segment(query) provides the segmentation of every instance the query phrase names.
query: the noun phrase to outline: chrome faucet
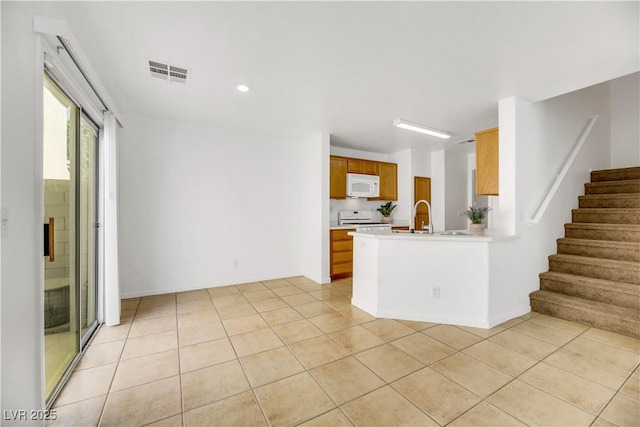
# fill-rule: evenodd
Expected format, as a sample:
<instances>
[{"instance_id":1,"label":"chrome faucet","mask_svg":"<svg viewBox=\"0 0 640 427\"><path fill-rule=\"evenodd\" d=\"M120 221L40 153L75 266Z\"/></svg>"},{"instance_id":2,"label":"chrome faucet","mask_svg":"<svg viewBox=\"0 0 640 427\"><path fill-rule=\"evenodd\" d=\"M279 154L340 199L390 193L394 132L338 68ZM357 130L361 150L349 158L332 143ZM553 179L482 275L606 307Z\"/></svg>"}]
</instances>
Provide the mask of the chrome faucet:
<instances>
[{"instance_id":1,"label":"chrome faucet","mask_svg":"<svg viewBox=\"0 0 640 427\"><path fill-rule=\"evenodd\" d=\"M409 226L409 230L410 234L415 232L414 225L417 209L418 205L421 203L425 203L428 209L429 222L428 227L428 233L430 234L434 234L434 233L431 216L431 207L428 201L421 199L414 205L412 212L412 214Z\"/></svg>"}]
</instances>

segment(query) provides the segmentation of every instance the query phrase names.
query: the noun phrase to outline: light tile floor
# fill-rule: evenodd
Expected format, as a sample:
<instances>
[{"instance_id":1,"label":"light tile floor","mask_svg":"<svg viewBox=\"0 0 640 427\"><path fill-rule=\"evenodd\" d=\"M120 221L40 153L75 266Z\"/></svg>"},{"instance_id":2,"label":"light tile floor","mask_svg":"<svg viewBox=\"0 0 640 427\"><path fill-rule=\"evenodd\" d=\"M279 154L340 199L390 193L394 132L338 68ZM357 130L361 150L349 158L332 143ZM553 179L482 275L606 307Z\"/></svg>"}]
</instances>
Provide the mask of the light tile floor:
<instances>
[{"instance_id":1,"label":"light tile floor","mask_svg":"<svg viewBox=\"0 0 640 427\"><path fill-rule=\"evenodd\" d=\"M640 341L630 338L532 312L488 330L420 322L378 319L350 305L351 285L349 278L321 286L301 276L218 288L122 300L122 325L102 327L54 405L58 418L49 425L108 426L146 425L169 426L288 426L393 425L510 426L535 425L552 426L640 426Z\"/></svg>"}]
</instances>

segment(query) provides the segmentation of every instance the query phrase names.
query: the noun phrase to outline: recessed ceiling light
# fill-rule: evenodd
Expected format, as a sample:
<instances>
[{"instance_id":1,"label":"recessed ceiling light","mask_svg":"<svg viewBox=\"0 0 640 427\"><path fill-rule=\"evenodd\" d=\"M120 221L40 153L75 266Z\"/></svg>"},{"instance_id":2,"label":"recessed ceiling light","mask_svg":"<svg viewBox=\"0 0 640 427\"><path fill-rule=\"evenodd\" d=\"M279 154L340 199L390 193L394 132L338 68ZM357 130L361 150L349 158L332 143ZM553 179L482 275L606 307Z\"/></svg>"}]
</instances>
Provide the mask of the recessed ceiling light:
<instances>
[{"instance_id":1,"label":"recessed ceiling light","mask_svg":"<svg viewBox=\"0 0 640 427\"><path fill-rule=\"evenodd\" d=\"M237 86L237 90L241 92L248 92L250 90L249 86L242 84L241 84Z\"/></svg>"},{"instance_id":2,"label":"recessed ceiling light","mask_svg":"<svg viewBox=\"0 0 640 427\"><path fill-rule=\"evenodd\" d=\"M394 126L413 131L434 136L445 139L451 138L452 134L448 132L428 127L402 119L396 119L393 123Z\"/></svg>"}]
</instances>

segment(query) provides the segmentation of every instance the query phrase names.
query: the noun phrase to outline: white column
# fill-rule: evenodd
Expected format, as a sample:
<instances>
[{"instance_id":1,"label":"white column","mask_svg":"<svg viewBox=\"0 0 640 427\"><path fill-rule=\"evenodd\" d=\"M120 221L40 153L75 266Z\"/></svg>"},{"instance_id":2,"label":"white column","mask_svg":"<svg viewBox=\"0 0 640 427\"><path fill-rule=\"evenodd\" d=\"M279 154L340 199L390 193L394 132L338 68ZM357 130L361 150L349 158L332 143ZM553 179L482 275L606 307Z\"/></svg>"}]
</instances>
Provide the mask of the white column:
<instances>
[{"instance_id":1,"label":"white column","mask_svg":"<svg viewBox=\"0 0 640 427\"><path fill-rule=\"evenodd\" d=\"M516 125L517 105L518 101L516 97L511 97L499 101L499 197L489 197L494 216L492 227L497 229L501 233L508 235L512 235L516 234L517 211L516 202Z\"/></svg>"},{"instance_id":2,"label":"white column","mask_svg":"<svg viewBox=\"0 0 640 427\"><path fill-rule=\"evenodd\" d=\"M302 247L303 251L302 270L303 275L319 283L326 283L330 282L329 271L329 153L329 135L324 133L311 136L304 144L304 168L301 172L302 181L300 190L304 217L304 225L301 231L303 236Z\"/></svg>"},{"instance_id":3,"label":"white column","mask_svg":"<svg viewBox=\"0 0 640 427\"><path fill-rule=\"evenodd\" d=\"M107 110L104 115L104 128L102 165L104 189L102 195L104 211L102 226L104 241L103 274L104 320L107 325L115 325L120 323L120 298L118 256L118 238L117 233L118 229L117 180L117 123L115 115Z\"/></svg>"},{"instance_id":4,"label":"white column","mask_svg":"<svg viewBox=\"0 0 640 427\"><path fill-rule=\"evenodd\" d=\"M439 150L431 153L431 213L434 230L440 231L445 229L445 155L444 150Z\"/></svg>"}]
</instances>

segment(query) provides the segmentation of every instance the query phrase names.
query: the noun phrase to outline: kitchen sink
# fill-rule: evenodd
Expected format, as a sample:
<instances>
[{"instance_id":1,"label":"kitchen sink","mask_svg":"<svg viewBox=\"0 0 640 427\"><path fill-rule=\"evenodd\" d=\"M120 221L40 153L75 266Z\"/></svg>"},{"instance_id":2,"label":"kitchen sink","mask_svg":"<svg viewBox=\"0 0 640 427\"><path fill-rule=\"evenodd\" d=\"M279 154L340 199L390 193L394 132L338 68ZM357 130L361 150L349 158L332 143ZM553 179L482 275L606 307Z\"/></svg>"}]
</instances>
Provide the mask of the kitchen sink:
<instances>
[{"instance_id":1,"label":"kitchen sink","mask_svg":"<svg viewBox=\"0 0 640 427\"><path fill-rule=\"evenodd\" d=\"M432 235L451 236L469 236L470 234L466 232L461 231L449 230L437 232ZM393 234L406 234L425 235L429 235L429 232L426 230L415 230L414 233L410 233L409 230L393 230Z\"/></svg>"}]
</instances>

